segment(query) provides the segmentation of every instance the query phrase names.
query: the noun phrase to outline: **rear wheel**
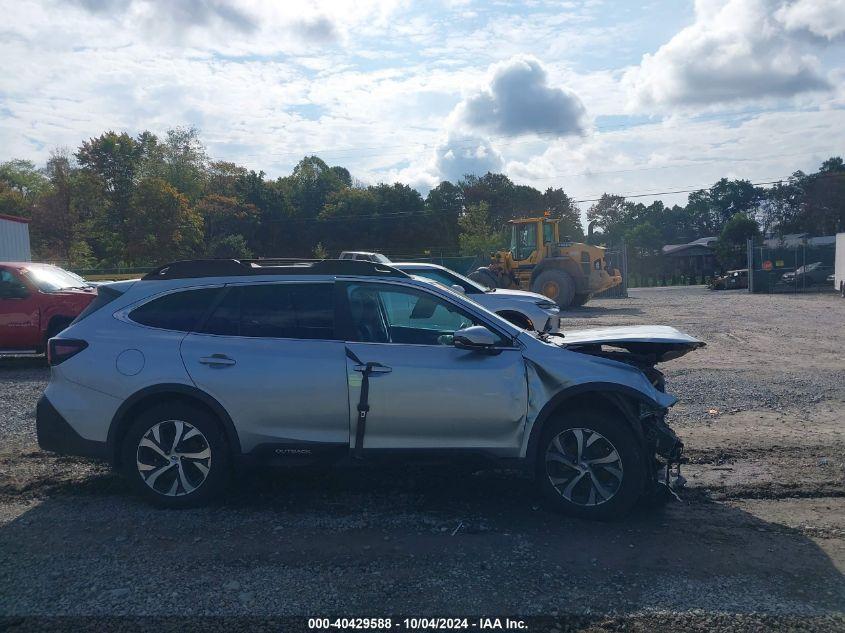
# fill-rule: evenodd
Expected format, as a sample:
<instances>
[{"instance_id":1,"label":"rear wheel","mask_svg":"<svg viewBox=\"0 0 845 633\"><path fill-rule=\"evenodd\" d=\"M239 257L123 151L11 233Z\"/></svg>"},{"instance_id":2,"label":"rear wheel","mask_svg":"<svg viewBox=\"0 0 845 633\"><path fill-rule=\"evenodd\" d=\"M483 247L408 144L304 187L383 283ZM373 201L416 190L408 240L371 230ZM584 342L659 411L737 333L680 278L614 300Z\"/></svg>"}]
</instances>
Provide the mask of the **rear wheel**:
<instances>
[{"instance_id":1,"label":"rear wheel","mask_svg":"<svg viewBox=\"0 0 845 633\"><path fill-rule=\"evenodd\" d=\"M621 518L634 506L643 491L645 478L642 455L637 441L626 420L622 416L588 409L578 409L551 423L543 432L537 454L536 477L541 492L554 509L582 518L603 520Z\"/></svg>"},{"instance_id":2,"label":"rear wheel","mask_svg":"<svg viewBox=\"0 0 845 633\"><path fill-rule=\"evenodd\" d=\"M65 317L56 317L51 320L47 331L44 336L42 352L46 353L49 340L59 334L70 325L72 319Z\"/></svg>"},{"instance_id":3,"label":"rear wheel","mask_svg":"<svg viewBox=\"0 0 845 633\"><path fill-rule=\"evenodd\" d=\"M496 276L487 268L479 268L468 275L468 277L472 280L483 285L494 289L498 287L498 282Z\"/></svg>"},{"instance_id":4,"label":"rear wheel","mask_svg":"<svg viewBox=\"0 0 845 633\"><path fill-rule=\"evenodd\" d=\"M549 269L542 272L537 276L532 284L532 290L546 296L557 303L561 307L566 307L572 304L575 294L575 284L571 275L565 271L558 269Z\"/></svg>"},{"instance_id":5,"label":"rear wheel","mask_svg":"<svg viewBox=\"0 0 845 633\"><path fill-rule=\"evenodd\" d=\"M121 460L123 472L137 492L150 501L163 507L180 508L202 505L221 492L229 476L229 452L222 430L216 419L203 409L184 403L164 403L146 410L132 423L123 440Z\"/></svg>"}]
</instances>

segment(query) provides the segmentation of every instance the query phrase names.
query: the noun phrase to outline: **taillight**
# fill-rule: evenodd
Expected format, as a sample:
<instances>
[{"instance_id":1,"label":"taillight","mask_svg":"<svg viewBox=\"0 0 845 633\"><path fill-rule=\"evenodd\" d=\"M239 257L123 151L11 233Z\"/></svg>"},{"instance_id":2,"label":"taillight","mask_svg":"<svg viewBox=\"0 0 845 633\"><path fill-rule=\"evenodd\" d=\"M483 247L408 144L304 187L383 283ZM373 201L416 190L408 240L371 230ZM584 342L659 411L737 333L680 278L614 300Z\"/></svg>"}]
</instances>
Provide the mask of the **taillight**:
<instances>
[{"instance_id":1,"label":"taillight","mask_svg":"<svg viewBox=\"0 0 845 633\"><path fill-rule=\"evenodd\" d=\"M49 340L48 351L48 361L51 366L57 365L65 361L74 356L89 346L86 341L75 339L65 339L55 338Z\"/></svg>"}]
</instances>

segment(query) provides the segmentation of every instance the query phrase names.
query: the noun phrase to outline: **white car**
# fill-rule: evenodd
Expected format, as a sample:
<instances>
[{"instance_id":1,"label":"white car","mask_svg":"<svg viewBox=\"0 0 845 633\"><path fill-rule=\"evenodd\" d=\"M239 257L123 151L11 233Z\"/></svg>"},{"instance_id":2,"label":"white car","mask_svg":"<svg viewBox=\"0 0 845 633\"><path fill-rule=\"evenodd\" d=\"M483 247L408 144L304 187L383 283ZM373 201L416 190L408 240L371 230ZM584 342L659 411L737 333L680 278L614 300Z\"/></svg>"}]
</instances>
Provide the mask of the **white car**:
<instances>
[{"instance_id":1,"label":"white car","mask_svg":"<svg viewBox=\"0 0 845 633\"><path fill-rule=\"evenodd\" d=\"M559 308L556 303L541 294L512 289L488 288L447 268L435 264L411 262L391 262L391 266L409 274L435 281L463 294L477 303L523 329L543 332L558 333L560 325Z\"/></svg>"},{"instance_id":2,"label":"white car","mask_svg":"<svg viewBox=\"0 0 845 633\"><path fill-rule=\"evenodd\" d=\"M390 260L383 254L374 252L354 251L342 251L338 259L345 260L368 261L376 263L391 264Z\"/></svg>"}]
</instances>

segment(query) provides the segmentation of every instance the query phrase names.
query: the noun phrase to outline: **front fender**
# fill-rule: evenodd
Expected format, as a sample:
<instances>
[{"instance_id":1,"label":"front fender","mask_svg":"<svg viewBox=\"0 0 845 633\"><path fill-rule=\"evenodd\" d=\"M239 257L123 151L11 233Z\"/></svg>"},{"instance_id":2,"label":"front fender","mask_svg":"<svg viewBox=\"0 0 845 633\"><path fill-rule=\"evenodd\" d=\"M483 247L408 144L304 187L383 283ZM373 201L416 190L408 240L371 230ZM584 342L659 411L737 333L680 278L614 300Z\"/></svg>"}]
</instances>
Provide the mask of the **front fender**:
<instances>
[{"instance_id":1,"label":"front fender","mask_svg":"<svg viewBox=\"0 0 845 633\"><path fill-rule=\"evenodd\" d=\"M526 423L526 430L520 455L532 462L533 449L538 441L544 425L556 410L566 401L589 394L597 398L597 406L604 404L624 412L626 419L636 433L641 437L640 414L642 408L664 412L678 400L657 390L639 370L621 363L604 359L586 359L583 355L572 353L571 363L550 366L547 362L541 365L526 358L526 377L529 389L529 408ZM571 355L563 350L557 350L559 354ZM560 372L555 371L558 367L562 368Z\"/></svg>"}]
</instances>

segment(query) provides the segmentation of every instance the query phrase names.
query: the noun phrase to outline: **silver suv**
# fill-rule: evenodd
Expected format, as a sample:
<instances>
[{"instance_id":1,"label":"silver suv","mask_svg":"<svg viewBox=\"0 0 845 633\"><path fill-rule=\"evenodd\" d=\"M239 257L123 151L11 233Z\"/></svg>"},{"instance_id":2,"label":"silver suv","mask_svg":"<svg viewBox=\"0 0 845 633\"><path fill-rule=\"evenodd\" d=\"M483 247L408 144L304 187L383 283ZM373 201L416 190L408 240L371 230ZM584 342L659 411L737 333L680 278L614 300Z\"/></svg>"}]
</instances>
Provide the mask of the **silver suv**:
<instances>
[{"instance_id":1,"label":"silver suv","mask_svg":"<svg viewBox=\"0 0 845 633\"><path fill-rule=\"evenodd\" d=\"M643 495L659 490L681 459L682 445L664 418L676 399L664 393L662 376L652 365L704 344L671 328L618 328L569 333L564 337L528 333L458 294L373 262L328 260L304 263L209 260L172 263L136 280L100 286L97 298L69 328L48 343L52 377L37 409L38 440L44 450L109 459L142 495L163 506L180 507L207 502L223 488L233 465L246 458L274 462L366 457L395 451L407 459L436 452L454 459L478 453L524 467L536 476L541 493L556 507L582 517L607 518L624 514Z\"/></svg>"}]
</instances>

